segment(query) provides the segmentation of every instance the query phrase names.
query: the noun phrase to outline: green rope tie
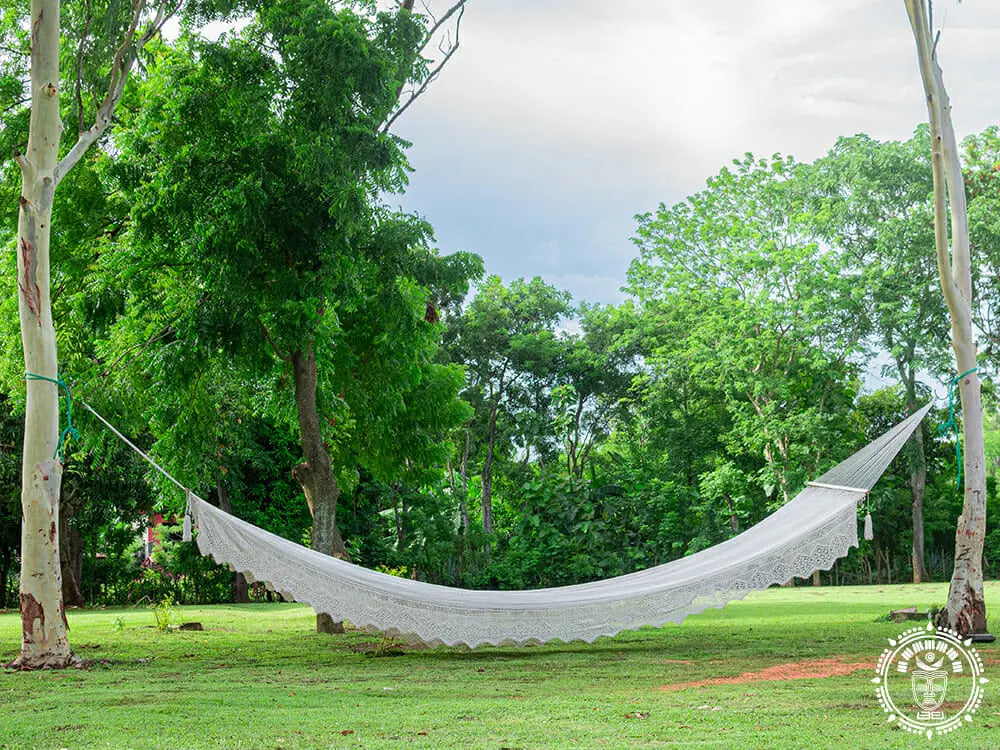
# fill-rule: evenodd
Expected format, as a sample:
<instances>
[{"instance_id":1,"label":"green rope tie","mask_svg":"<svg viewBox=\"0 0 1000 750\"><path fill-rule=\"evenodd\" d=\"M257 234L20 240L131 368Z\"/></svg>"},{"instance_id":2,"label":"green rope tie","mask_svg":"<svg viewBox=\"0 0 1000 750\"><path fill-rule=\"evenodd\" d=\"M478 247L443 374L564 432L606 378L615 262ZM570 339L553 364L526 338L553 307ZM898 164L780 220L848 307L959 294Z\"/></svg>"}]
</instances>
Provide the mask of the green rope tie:
<instances>
[{"instance_id":1,"label":"green rope tie","mask_svg":"<svg viewBox=\"0 0 1000 750\"><path fill-rule=\"evenodd\" d=\"M949 419L938 427L938 434L943 437L950 431L954 433L955 439L955 446L957 465L957 473L956 488L962 490L962 475L963 469L961 443L959 430L955 418L955 401L954 399L955 387L964 377L973 373L977 372L978 368L972 368L952 379L949 385L948 397L949 399Z\"/></svg>"},{"instance_id":2,"label":"green rope tie","mask_svg":"<svg viewBox=\"0 0 1000 750\"><path fill-rule=\"evenodd\" d=\"M66 410L67 414L67 426L60 434L54 457L62 463L63 461L63 450L69 436L79 440L80 434L72 424L72 396L68 385L60 375L55 379L33 373L26 372L24 378L27 381L44 381L53 383L64 390L66 396L67 406Z\"/></svg>"}]
</instances>

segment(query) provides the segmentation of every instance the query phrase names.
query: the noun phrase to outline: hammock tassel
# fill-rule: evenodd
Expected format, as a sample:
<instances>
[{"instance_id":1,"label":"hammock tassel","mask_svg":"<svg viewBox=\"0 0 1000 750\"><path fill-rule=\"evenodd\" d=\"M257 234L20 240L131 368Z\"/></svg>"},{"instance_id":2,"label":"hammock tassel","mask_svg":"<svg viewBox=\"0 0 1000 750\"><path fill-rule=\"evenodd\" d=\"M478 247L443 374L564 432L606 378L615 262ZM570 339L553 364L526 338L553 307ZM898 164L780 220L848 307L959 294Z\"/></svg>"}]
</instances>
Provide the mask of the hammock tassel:
<instances>
[{"instance_id":1,"label":"hammock tassel","mask_svg":"<svg viewBox=\"0 0 1000 750\"><path fill-rule=\"evenodd\" d=\"M189 490L187 493L187 503L185 511L183 523L182 538L183 542L188 542L192 541L192 530L191 507L191 494Z\"/></svg>"},{"instance_id":2,"label":"hammock tassel","mask_svg":"<svg viewBox=\"0 0 1000 750\"><path fill-rule=\"evenodd\" d=\"M873 522L872 517L870 511L866 513L864 521L864 540L873 540Z\"/></svg>"}]
</instances>

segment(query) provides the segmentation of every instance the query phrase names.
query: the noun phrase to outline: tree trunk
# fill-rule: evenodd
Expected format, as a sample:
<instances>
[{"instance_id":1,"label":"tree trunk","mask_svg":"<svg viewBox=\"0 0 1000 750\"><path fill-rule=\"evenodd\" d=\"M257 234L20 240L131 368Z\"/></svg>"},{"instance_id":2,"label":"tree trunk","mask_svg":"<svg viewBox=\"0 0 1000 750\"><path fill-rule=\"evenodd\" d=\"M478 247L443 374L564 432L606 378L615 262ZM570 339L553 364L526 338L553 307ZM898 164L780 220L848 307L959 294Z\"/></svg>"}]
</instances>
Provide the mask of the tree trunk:
<instances>
[{"instance_id":1,"label":"tree trunk","mask_svg":"<svg viewBox=\"0 0 1000 750\"><path fill-rule=\"evenodd\" d=\"M402 550L403 542L402 518L398 502L398 495L394 484L390 487L393 503L393 512L396 541L396 547L397 551Z\"/></svg>"},{"instance_id":2,"label":"tree trunk","mask_svg":"<svg viewBox=\"0 0 1000 750\"><path fill-rule=\"evenodd\" d=\"M470 451L471 439L471 430L472 420L466 423L465 439L460 470L460 475L462 479L462 488L460 504L460 516L463 531L468 534L470 527L467 502L468 496L468 460Z\"/></svg>"},{"instance_id":3,"label":"tree trunk","mask_svg":"<svg viewBox=\"0 0 1000 750\"><path fill-rule=\"evenodd\" d=\"M7 583L13 556L13 552L9 547L5 547L0 555L0 611L8 608L8 587Z\"/></svg>"},{"instance_id":4,"label":"tree trunk","mask_svg":"<svg viewBox=\"0 0 1000 750\"><path fill-rule=\"evenodd\" d=\"M56 455L59 438L58 387L54 381L58 376L56 341L50 306L50 241L52 209L56 185L108 128L136 56L178 7L161 4L140 37L137 33L147 0L133 0L131 21L110 65L110 85L90 128L80 133L75 145L58 161L62 124L59 105L60 0L30 0L30 56L31 100L27 153L14 152L22 179L16 248L19 319L26 372L46 379L28 379L22 473L22 553L21 580L22 650L12 666L24 669L65 667L76 662L68 643L59 558L59 506L62 466Z\"/></svg>"},{"instance_id":5,"label":"tree trunk","mask_svg":"<svg viewBox=\"0 0 1000 750\"><path fill-rule=\"evenodd\" d=\"M910 472L909 484L910 488L913 537L912 552L912 576L914 584L931 580L925 562L925 538L923 518L923 509L926 485L926 460L922 428L918 427L912 435L909 442ZM916 372L912 367L897 358L897 369L906 391L907 413L912 415L918 408L916 393Z\"/></svg>"},{"instance_id":6,"label":"tree trunk","mask_svg":"<svg viewBox=\"0 0 1000 750\"><path fill-rule=\"evenodd\" d=\"M62 593L64 605L68 607L81 607L85 605L85 601L81 589L83 549L83 540L78 528L68 523L68 514L63 511L60 515L60 555L62 578ZM63 506L62 511L67 510Z\"/></svg>"},{"instance_id":7,"label":"tree trunk","mask_svg":"<svg viewBox=\"0 0 1000 750\"><path fill-rule=\"evenodd\" d=\"M922 429L918 426L911 438L913 454L910 477L913 535L912 556L913 578L914 583L926 582L930 580L925 563L925 540L923 516L923 508L926 484L926 460L925 456Z\"/></svg>"},{"instance_id":8,"label":"tree trunk","mask_svg":"<svg viewBox=\"0 0 1000 750\"><path fill-rule=\"evenodd\" d=\"M250 603L247 581L244 574L240 572L235 572L232 586L232 598L234 603ZM227 485L220 478L217 482L217 494L220 509L227 513L231 513L231 501Z\"/></svg>"},{"instance_id":9,"label":"tree trunk","mask_svg":"<svg viewBox=\"0 0 1000 750\"><path fill-rule=\"evenodd\" d=\"M59 71L59 0L31 0L31 79L32 97L27 154L18 157L22 180L18 225L17 262L19 317L26 372L54 379L58 376L56 341L50 306L49 267L50 224L55 186L55 174L61 130L58 95ZM59 504L62 464L54 458L59 440L59 396L57 384L43 380L28 380L22 470L22 551L20 601L22 624L22 651L12 666L24 669L66 667L76 661L69 645L62 596L61 568L59 558Z\"/></svg>"},{"instance_id":10,"label":"tree trunk","mask_svg":"<svg viewBox=\"0 0 1000 750\"><path fill-rule=\"evenodd\" d=\"M495 448L497 415L499 401L491 411L488 430L487 445L487 452L485 457L481 479L481 507L483 528L486 534L491 534L493 530L492 505L492 497L493 467ZM487 540L484 549L484 554L488 563L490 557L490 544Z\"/></svg>"},{"instance_id":11,"label":"tree trunk","mask_svg":"<svg viewBox=\"0 0 1000 750\"><path fill-rule=\"evenodd\" d=\"M789 488L783 467L780 466L777 460L773 449L770 443L765 443L764 450L764 457L769 466L773 467L782 496L783 504L787 504L790 500Z\"/></svg>"},{"instance_id":12,"label":"tree trunk","mask_svg":"<svg viewBox=\"0 0 1000 750\"><path fill-rule=\"evenodd\" d=\"M339 496L339 489L320 429L316 396L317 388L317 367L312 345L304 351L295 351L291 356L295 388L295 397L304 461L293 468L292 476L301 485L313 520L311 534L312 549L348 561L350 557L336 524L336 509ZM329 615L320 612L317 616L317 632L330 633L343 633L343 623L334 621Z\"/></svg>"},{"instance_id":13,"label":"tree trunk","mask_svg":"<svg viewBox=\"0 0 1000 750\"><path fill-rule=\"evenodd\" d=\"M975 372L962 378L962 401L964 444L964 477L965 489L962 515L957 519L955 561L946 608L938 614L937 625L946 625L963 636L987 632L986 610L983 587L983 556L986 523L985 458L982 405L979 379ZM974 349L971 359L963 348L963 355L959 357L959 369L975 367Z\"/></svg>"},{"instance_id":14,"label":"tree trunk","mask_svg":"<svg viewBox=\"0 0 1000 750\"><path fill-rule=\"evenodd\" d=\"M956 138L950 115L950 106L936 55L936 42L932 37L929 8L924 0L905 0L914 36L930 120L935 213L935 247L942 290L950 313L953 345L959 376L964 437L964 474L965 484L963 512L957 523L955 563L946 608L939 613L936 624L950 627L962 636L986 632L986 613L983 592L982 559L986 527L986 491L984 435L980 380L977 375L976 346L972 323L971 254L964 183ZM949 258L948 216L950 207L951 221L951 254Z\"/></svg>"},{"instance_id":15,"label":"tree trunk","mask_svg":"<svg viewBox=\"0 0 1000 750\"><path fill-rule=\"evenodd\" d=\"M62 498L60 505L59 537L60 545L59 551L62 577L62 593L64 606L82 607L85 603L81 588L82 582L83 539L77 527L69 523L69 519L77 515L79 508L77 488L74 482L68 481L63 484Z\"/></svg>"},{"instance_id":16,"label":"tree trunk","mask_svg":"<svg viewBox=\"0 0 1000 750\"><path fill-rule=\"evenodd\" d=\"M723 497L730 513L730 522L731 528L734 534L739 533L739 519L735 510L734 502L729 493L723 493Z\"/></svg>"}]
</instances>

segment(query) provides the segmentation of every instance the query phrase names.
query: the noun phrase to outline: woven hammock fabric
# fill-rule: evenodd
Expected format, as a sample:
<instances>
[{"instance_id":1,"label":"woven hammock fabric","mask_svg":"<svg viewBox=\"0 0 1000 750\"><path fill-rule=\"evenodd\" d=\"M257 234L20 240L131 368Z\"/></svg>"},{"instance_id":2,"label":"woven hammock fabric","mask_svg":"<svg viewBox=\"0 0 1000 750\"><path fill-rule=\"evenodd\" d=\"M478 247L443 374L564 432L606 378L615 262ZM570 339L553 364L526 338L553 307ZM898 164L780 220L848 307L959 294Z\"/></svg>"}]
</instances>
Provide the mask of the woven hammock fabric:
<instances>
[{"instance_id":1,"label":"woven hammock fabric","mask_svg":"<svg viewBox=\"0 0 1000 750\"><path fill-rule=\"evenodd\" d=\"M771 586L827 568L858 544L857 506L895 457L929 408L930 404L816 480L790 502L759 523L735 537L698 553L646 570L590 583L526 591L487 591L452 588L386 575L321 554L237 519L191 494L188 505L199 530L197 542L202 553L281 593L285 598L303 602L334 618L412 640L448 645L517 644L595 639L646 626L661 626Z\"/></svg>"}]
</instances>

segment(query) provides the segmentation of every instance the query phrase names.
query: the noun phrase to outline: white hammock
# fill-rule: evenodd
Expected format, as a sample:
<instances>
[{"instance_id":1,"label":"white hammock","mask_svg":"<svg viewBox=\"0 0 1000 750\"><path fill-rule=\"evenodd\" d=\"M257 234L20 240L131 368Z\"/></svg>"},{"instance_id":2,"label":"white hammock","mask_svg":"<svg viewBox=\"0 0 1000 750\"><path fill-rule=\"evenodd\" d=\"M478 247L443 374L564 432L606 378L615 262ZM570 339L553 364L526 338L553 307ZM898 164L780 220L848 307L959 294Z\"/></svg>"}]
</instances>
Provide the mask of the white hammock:
<instances>
[{"instance_id":1,"label":"white hammock","mask_svg":"<svg viewBox=\"0 0 1000 750\"><path fill-rule=\"evenodd\" d=\"M526 591L487 591L452 588L386 575L321 554L261 529L224 512L189 493L189 509L199 529L197 543L201 552L294 600L304 602L338 620L433 644L468 645L543 642L555 639L591 641L623 631L681 621L686 617L796 577L806 577L819 569L828 569L858 543L857 506L888 466L929 409L930 404L813 482L789 503L748 530L716 546L651 569L586 584Z\"/></svg>"}]
</instances>

